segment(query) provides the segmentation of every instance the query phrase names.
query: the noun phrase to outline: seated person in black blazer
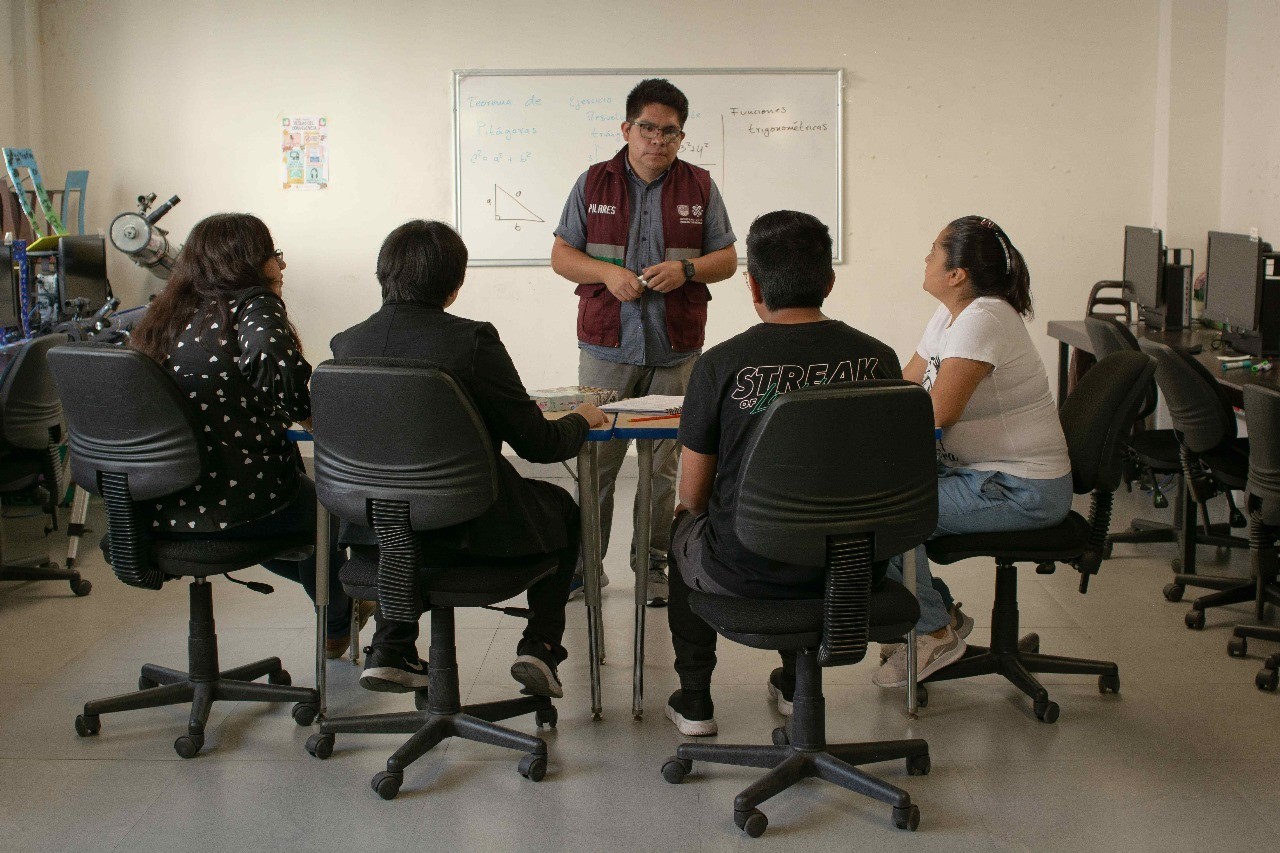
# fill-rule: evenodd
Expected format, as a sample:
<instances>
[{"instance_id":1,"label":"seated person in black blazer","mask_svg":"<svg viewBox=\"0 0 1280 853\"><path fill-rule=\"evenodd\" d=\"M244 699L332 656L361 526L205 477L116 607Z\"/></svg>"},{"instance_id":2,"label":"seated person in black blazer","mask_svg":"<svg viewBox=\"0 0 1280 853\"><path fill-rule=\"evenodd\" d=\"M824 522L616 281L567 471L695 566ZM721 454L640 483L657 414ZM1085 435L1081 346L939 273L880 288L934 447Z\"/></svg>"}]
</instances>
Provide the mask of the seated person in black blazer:
<instances>
[{"instance_id":1,"label":"seated person in black blazer","mask_svg":"<svg viewBox=\"0 0 1280 853\"><path fill-rule=\"evenodd\" d=\"M901 378L900 362L893 350L880 341L822 313L821 306L835 284L829 229L810 214L777 210L754 220L747 238L747 283L756 313L763 322L703 353L693 371L685 398L679 438L683 447L678 507L673 528L668 616L681 688L670 696L665 713L686 737L717 734L710 689L715 662L716 632L689 609L689 590L759 599L823 598L824 568L780 563L749 551L735 534L735 508L744 455L762 415L779 394L811 385ZM767 687L780 712L789 715L795 683L794 656L783 656L783 666L772 672ZM857 441L856 429L850 429L849 441Z\"/></svg>"},{"instance_id":2,"label":"seated person in black blazer","mask_svg":"<svg viewBox=\"0 0 1280 853\"><path fill-rule=\"evenodd\" d=\"M497 449L505 441L520 457L532 462L555 462L575 457L590 429L607 421L597 407L584 404L562 419L549 421L529 396L493 325L459 317L445 311L456 300L465 276L468 252L459 234L442 222L415 220L400 226L386 238L378 255L376 274L383 290L383 307L368 319L335 337L330 345L335 357L384 357L420 360L448 370L471 395ZM568 655L561 644L570 582L578 555L580 530L578 507L570 493L552 483L522 478L508 460L498 454L499 496L495 504L479 517L454 528L429 534L425 543L435 565L464 564L469 560L556 554L559 569L530 588L527 596L532 616L517 649L511 675L532 694L561 697L563 693L556 666ZM377 627L360 684L375 691L402 692L426 686L426 670L415 649L419 624L384 620L377 611ZM340 538L354 547L377 546L373 529L345 525Z\"/></svg>"}]
</instances>

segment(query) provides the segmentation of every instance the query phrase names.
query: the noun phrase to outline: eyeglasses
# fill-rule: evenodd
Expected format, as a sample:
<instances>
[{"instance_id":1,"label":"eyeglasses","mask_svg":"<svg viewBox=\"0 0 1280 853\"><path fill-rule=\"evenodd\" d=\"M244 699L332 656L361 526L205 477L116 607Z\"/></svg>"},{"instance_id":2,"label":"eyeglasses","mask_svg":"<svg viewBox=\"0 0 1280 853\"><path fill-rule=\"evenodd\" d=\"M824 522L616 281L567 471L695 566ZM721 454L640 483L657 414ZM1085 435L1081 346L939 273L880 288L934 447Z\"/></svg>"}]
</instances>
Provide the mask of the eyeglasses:
<instances>
[{"instance_id":1,"label":"eyeglasses","mask_svg":"<svg viewBox=\"0 0 1280 853\"><path fill-rule=\"evenodd\" d=\"M634 127L638 128L642 137L647 140L653 140L660 137L664 143L673 142L681 136L683 132L681 128L676 126L661 127L645 121L629 122Z\"/></svg>"},{"instance_id":2,"label":"eyeglasses","mask_svg":"<svg viewBox=\"0 0 1280 853\"><path fill-rule=\"evenodd\" d=\"M276 250L273 252L273 256L279 263L284 264L284 252L281 250Z\"/></svg>"}]
</instances>

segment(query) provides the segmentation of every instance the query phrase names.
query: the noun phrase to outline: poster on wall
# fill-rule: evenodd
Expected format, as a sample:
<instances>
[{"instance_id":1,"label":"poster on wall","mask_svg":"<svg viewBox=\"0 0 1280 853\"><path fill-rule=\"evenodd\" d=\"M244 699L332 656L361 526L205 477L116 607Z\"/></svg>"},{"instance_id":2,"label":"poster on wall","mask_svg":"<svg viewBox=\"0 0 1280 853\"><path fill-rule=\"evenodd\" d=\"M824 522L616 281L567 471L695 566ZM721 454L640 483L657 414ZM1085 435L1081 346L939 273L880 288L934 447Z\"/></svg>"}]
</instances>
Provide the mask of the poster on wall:
<instances>
[{"instance_id":1,"label":"poster on wall","mask_svg":"<svg viewBox=\"0 0 1280 853\"><path fill-rule=\"evenodd\" d=\"M281 167L282 185L284 190L319 190L327 188L329 179L328 129L326 116L294 116L282 118L281 130L282 134Z\"/></svg>"}]
</instances>

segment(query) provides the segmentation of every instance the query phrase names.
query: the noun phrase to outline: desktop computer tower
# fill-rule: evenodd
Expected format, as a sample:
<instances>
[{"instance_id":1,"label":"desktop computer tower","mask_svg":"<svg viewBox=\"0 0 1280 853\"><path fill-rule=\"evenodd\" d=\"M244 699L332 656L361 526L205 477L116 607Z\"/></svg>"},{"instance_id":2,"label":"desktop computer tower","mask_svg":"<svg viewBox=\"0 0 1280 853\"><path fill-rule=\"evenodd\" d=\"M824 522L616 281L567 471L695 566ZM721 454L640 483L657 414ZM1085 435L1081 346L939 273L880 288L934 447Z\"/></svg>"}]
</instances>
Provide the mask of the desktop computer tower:
<instances>
[{"instance_id":1,"label":"desktop computer tower","mask_svg":"<svg viewBox=\"0 0 1280 853\"><path fill-rule=\"evenodd\" d=\"M1168 263L1163 266L1161 282L1161 305L1154 307L1142 307L1140 313L1141 319L1150 329L1179 330L1190 326L1190 316L1193 279L1191 265Z\"/></svg>"},{"instance_id":2,"label":"desktop computer tower","mask_svg":"<svg viewBox=\"0 0 1280 853\"><path fill-rule=\"evenodd\" d=\"M1261 283L1261 288L1258 320L1256 333L1251 331L1223 331L1223 340L1233 350L1256 357L1280 356L1280 280L1273 278L1265 278Z\"/></svg>"}]
</instances>

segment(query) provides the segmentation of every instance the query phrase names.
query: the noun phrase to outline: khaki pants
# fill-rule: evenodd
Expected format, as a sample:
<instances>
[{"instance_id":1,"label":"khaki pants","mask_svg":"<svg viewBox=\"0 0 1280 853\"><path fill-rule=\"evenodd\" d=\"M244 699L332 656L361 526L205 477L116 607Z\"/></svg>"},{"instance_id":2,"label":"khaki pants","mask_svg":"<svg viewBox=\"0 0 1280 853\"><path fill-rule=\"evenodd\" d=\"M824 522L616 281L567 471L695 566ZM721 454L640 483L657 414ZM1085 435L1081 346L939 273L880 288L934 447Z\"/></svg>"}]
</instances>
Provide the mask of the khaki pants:
<instances>
[{"instance_id":1,"label":"khaki pants","mask_svg":"<svg viewBox=\"0 0 1280 853\"><path fill-rule=\"evenodd\" d=\"M615 390L620 399L656 394L667 395L684 395L696 357L671 367L649 367L603 361L580 350L579 384ZM650 564L665 562L670 542L671 522L675 504L675 480L678 463L678 441L661 440L654 443L654 471L651 506L652 510L651 536L648 545ZM615 480L625 458L629 441L614 440L600 444L599 459L601 537L601 560L605 557L609 544L614 508ZM633 508L634 529L638 529L639 506L638 501ZM642 550L633 542L631 565L635 567L635 555Z\"/></svg>"}]
</instances>

